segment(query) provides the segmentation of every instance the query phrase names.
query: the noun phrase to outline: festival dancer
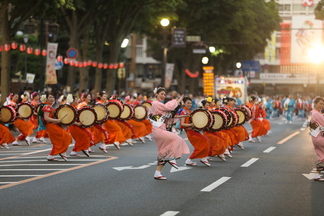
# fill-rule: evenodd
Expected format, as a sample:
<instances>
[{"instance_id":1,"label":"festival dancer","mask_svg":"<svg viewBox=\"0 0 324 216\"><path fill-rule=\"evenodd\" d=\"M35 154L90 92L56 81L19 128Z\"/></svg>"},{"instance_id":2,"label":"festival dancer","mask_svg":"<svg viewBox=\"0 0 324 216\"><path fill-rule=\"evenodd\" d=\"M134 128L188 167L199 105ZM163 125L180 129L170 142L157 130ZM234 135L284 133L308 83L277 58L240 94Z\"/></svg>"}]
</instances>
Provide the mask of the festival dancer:
<instances>
[{"instance_id":1,"label":"festival dancer","mask_svg":"<svg viewBox=\"0 0 324 216\"><path fill-rule=\"evenodd\" d=\"M31 122L27 120L19 118L19 115L18 117L14 122L15 127L19 130L20 133L16 139L12 144L13 145L22 145L17 141L25 141L29 146L31 145L30 136L31 135L34 133L33 130L33 126ZM17 102L19 98L18 94L11 94L9 97L11 101L10 101L9 105L15 108L15 109L18 107Z\"/></svg>"},{"instance_id":2,"label":"festival dancer","mask_svg":"<svg viewBox=\"0 0 324 216\"><path fill-rule=\"evenodd\" d=\"M258 119L256 115L257 110L256 112L257 107L255 103L258 101L258 98L254 97L256 96L251 96L249 100L249 103L247 103L247 106L251 109L252 115L250 120L249 121L252 127L252 133L249 134L249 142L255 142L253 138L257 138L258 141L261 142L261 136L266 135L267 135L267 131L264 127L264 126L263 122Z\"/></svg>"},{"instance_id":3,"label":"festival dancer","mask_svg":"<svg viewBox=\"0 0 324 216\"><path fill-rule=\"evenodd\" d=\"M165 100L166 94L166 89L162 87L158 87L160 88L155 88L153 92L156 97L156 101L153 101L149 113L150 120L153 126L153 131L152 133L158 147L157 166L154 176L154 179L159 180L166 180L167 178L161 174L161 172L165 164L168 163L172 166L177 169L178 167L175 159L181 158L182 154L189 154L190 150L182 138L174 133L166 130L166 125L167 121L173 121L173 119L170 119L172 111L182 102L183 96L178 99L171 100L165 104L161 102Z\"/></svg>"},{"instance_id":4,"label":"festival dancer","mask_svg":"<svg viewBox=\"0 0 324 216\"><path fill-rule=\"evenodd\" d=\"M70 134L59 125L61 123L61 119L57 119L53 117L54 108L51 106L54 104L55 100L54 95L50 93L46 93L43 97L47 98L45 103L41 105L39 113L38 112L39 127L46 127L46 130L49 136L49 138L52 144L52 149L47 158L48 161L55 161L59 160L54 156L58 154L59 154L63 160L67 161L66 152L68 149L69 145L72 141L72 138Z\"/></svg>"},{"instance_id":5,"label":"festival dancer","mask_svg":"<svg viewBox=\"0 0 324 216\"><path fill-rule=\"evenodd\" d=\"M92 141L92 137L91 132L87 130L89 129L83 128L82 129L82 124L79 122L75 122L67 128L67 130L71 135L73 138L75 142L74 146L70 153L70 156L80 156L77 152L83 151L82 152L88 157L90 157L89 153L89 149ZM70 93L66 98L66 104L68 104L75 108L77 111L77 101L76 97L73 97Z\"/></svg>"},{"instance_id":6,"label":"festival dancer","mask_svg":"<svg viewBox=\"0 0 324 216\"><path fill-rule=\"evenodd\" d=\"M324 170L324 138L322 129L321 129L324 125L324 117L322 111L324 108L324 99L320 97L318 97L314 99L314 107L312 111L311 112L311 118L310 123L311 133L312 142L314 146L314 149L317 155L317 159L316 172L314 176L314 181L317 181L324 182L324 178L322 178L320 174L322 170L323 172Z\"/></svg>"},{"instance_id":7,"label":"festival dancer","mask_svg":"<svg viewBox=\"0 0 324 216\"><path fill-rule=\"evenodd\" d=\"M194 148L194 150L187 160L186 160L185 164L189 166L196 166L197 164L191 160L194 159L200 159L201 163L209 167L211 166L208 160L209 159L210 143L209 139L198 131L194 129L194 123L191 123L189 120L191 112L192 101L189 97L185 97L183 100L184 103L184 107L180 115L184 116L185 115L189 117L181 118L181 126L185 131L189 140Z\"/></svg>"},{"instance_id":8,"label":"festival dancer","mask_svg":"<svg viewBox=\"0 0 324 216\"><path fill-rule=\"evenodd\" d=\"M210 141L210 148L208 161L212 159L209 157L216 157L216 156L222 160L222 161L226 161L224 154L228 146L226 145L225 140L218 132L211 131L210 128L207 128L207 129L203 131L203 133ZM201 100L202 108L209 110L210 103L206 100L203 100L202 102ZM214 107L216 107L216 105L214 102Z\"/></svg>"}]
</instances>

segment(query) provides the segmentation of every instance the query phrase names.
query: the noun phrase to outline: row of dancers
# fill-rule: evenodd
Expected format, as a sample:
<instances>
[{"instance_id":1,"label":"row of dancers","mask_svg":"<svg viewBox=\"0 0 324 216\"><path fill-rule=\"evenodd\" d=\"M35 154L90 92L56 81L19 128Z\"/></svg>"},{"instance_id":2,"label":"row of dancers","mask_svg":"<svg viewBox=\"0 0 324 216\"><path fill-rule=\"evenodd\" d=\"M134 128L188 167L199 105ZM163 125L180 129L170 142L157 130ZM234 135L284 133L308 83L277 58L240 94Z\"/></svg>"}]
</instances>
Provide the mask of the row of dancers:
<instances>
[{"instance_id":1,"label":"row of dancers","mask_svg":"<svg viewBox=\"0 0 324 216\"><path fill-rule=\"evenodd\" d=\"M158 148L157 167L154 174L154 179L159 180L164 180L168 179L162 173L163 168L167 163L178 170L177 160L184 154L191 154L184 163L188 166L198 166L194 159L199 159L202 164L209 167L211 166L209 161L214 157L218 157L226 162L225 156L232 157L232 152L236 146L244 150L243 141L255 142L255 137L261 142L261 136L267 135L270 128L270 122L264 118L266 114L262 107L257 105L260 100L252 95L247 105L251 110L251 115L249 121L252 127L252 131L250 134L243 125L239 125L229 128L225 128L216 132L207 129L200 131L194 128L195 123L191 121L191 116L192 98L182 96L165 103L166 95L166 88L160 87L153 90L157 100L152 102L152 106L149 112L150 119L153 125L153 136L156 142ZM234 109L236 101L234 98L227 97L223 99L223 106L220 100L216 99L212 101L204 100L201 103L203 109L210 110L221 108L221 106L226 109ZM174 122L174 118L180 121L180 126L186 133L187 137L194 149L191 153L187 145L180 136L167 130L168 121ZM171 114L181 103L184 107L178 111L178 115L173 117ZM212 107L209 105L213 103Z\"/></svg>"},{"instance_id":2,"label":"row of dancers","mask_svg":"<svg viewBox=\"0 0 324 216\"><path fill-rule=\"evenodd\" d=\"M56 118L54 114L56 110L53 106L55 102L54 94L48 93L41 95L34 92L30 104L35 107L39 107L29 119L22 119L18 117L11 123L17 128L20 133L15 139L8 127L4 124L0 124L0 145L5 148L9 148L8 144L21 145L21 141L25 141L29 146L32 143L46 142L45 137L49 138L52 144L52 149L47 157L47 161L57 161L56 155L60 155L62 159L67 160L67 149L74 139L74 146L69 156L80 156L79 151L89 157L93 146L98 145L100 150L107 154L109 144L113 144L118 149L120 149L121 144L125 142L129 145L133 145L138 140L145 143L145 138L151 140L152 125L148 119L144 119L140 121L132 119L127 120L111 119L107 118L107 120L101 124L95 124L90 127L84 128L80 122L76 122L66 127L62 127L62 119ZM91 94L85 94L82 102L78 103L78 99L70 94L65 102L77 110L79 110L90 105L91 98ZM106 92L101 92L99 100L95 103L105 105L110 101L117 99L108 100ZM19 98L17 94L12 94L8 105L15 108L18 106L17 102ZM34 134L34 130L37 131L33 140L29 137Z\"/></svg>"}]
</instances>

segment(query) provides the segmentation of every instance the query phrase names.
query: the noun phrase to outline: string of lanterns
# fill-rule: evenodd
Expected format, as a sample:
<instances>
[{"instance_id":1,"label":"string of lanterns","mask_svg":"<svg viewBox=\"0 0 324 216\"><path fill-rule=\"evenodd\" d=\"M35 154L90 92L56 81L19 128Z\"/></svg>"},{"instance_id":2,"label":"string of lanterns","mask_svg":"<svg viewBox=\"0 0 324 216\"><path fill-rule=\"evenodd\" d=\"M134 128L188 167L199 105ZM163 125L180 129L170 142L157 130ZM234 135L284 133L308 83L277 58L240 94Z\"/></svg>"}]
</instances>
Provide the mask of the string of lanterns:
<instances>
[{"instance_id":1,"label":"string of lanterns","mask_svg":"<svg viewBox=\"0 0 324 216\"><path fill-rule=\"evenodd\" d=\"M63 60L63 56L59 55L58 57L57 55L57 61L62 62L62 60L64 64L76 67L96 67L106 69L115 69L122 68L124 67L124 63L109 63L111 64L105 63L98 63L95 61L89 60L81 62L74 59L68 58L64 58L64 60ZM27 54L33 54L37 56L41 54L43 56L47 56L47 50L45 49L41 50L37 48L35 50L31 47L26 47L26 45L22 44L20 45L19 46L19 50L22 52L26 51ZM12 49L14 50L18 48L18 44L15 42L10 43L12 44L8 44L0 45L0 52L5 51L9 51Z\"/></svg>"}]
</instances>

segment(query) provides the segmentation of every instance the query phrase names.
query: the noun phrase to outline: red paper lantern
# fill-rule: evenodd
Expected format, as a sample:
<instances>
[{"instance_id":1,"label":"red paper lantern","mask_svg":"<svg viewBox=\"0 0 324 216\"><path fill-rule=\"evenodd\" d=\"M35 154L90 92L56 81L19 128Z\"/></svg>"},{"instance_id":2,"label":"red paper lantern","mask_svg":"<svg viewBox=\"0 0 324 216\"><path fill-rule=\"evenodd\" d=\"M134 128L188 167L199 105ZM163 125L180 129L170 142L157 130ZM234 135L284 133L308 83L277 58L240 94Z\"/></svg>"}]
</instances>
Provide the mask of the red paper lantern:
<instances>
[{"instance_id":1,"label":"red paper lantern","mask_svg":"<svg viewBox=\"0 0 324 216\"><path fill-rule=\"evenodd\" d=\"M103 63L99 63L98 66L98 68L102 68L103 67Z\"/></svg>"},{"instance_id":2,"label":"red paper lantern","mask_svg":"<svg viewBox=\"0 0 324 216\"><path fill-rule=\"evenodd\" d=\"M19 46L19 50L22 52L26 50L26 46L23 44L22 44Z\"/></svg>"},{"instance_id":3,"label":"red paper lantern","mask_svg":"<svg viewBox=\"0 0 324 216\"><path fill-rule=\"evenodd\" d=\"M4 50L7 51L11 50L10 49L10 45L9 44L5 44L4 46Z\"/></svg>"},{"instance_id":4,"label":"red paper lantern","mask_svg":"<svg viewBox=\"0 0 324 216\"><path fill-rule=\"evenodd\" d=\"M97 66L97 62L93 61L92 64L93 67L96 67Z\"/></svg>"},{"instance_id":5,"label":"red paper lantern","mask_svg":"<svg viewBox=\"0 0 324 216\"><path fill-rule=\"evenodd\" d=\"M0 52L4 51L3 50L3 46L1 44L0 46Z\"/></svg>"},{"instance_id":6,"label":"red paper lantern","mask_svg":"<svg viewBox=\"0 0 324 216\"><path fill-rule=\"evenodd\" d=\"M28 53L26 54L31 54L33 52L33 48L29 47L28 47L26 51Z\"/></svg>"},{"instance_id":7,"label":"red paper lantern","mask_svg":"<svg viewBox=\"0 0 324 216\"><path fill-rule=\"evenodd\" d=\"M83 67L83 62L78 62L78 67Z\"/></svg>"},{"instance_id":8,"label":"red paper lantern","mask_svg":"<svg viewBox=\"0 0 324 216\"><path fill-rule=\"evenodd\" d=\"M63 60L63 58L60 54L58 57L57 55L57 60L58 62L62 62Z\"/></svg>"},{"instance_id":9,"label":"red paper lantern","mask_svg":"<svg viewBox=\"0 0 324 216\"><path fill-rule=\"evenodd\" d=\"M104 63L103 66L104 69L106 69L110 66L106 63Z\"/></svg>"},{"instance_id":10,"label":"red paper lantern","mask_svg":"<svg viewBox=\"0 0 324 216\"><path fill-rule=\"evenodd\" d=\"M40 49L36 49L35 48L34 53L36 56L40 55Z\"/></svg>"},{"instance_id":11,"label":"red paper lantern","mask_svg":"<svg viewBox=\"0 0 324 216\"><path fill-rule=\"evenodd\" d=\"M114 69L117 69L118 67L118 63L115 63L114 65Z\"/></svg>"},{"instance_id":12,"label":"red paper lantern","mask_svg":"<svg viewBox=\"0 0 324 216\"><path fill-rule=\"evenodd\" d=\"M85 67L89 66L87 65L87 61L84 61L83 64L84 68Z\"/></svg>"},{"instance_id":13,"label":"red paper lantern","mask_svg":"<svg viewBox=\"0 0 324 216\"><path fill-rule=\"evenodd\" d=\"M47 54L47 50L45 49L43 49L41 54L43 55L41 56L46 56Z\"/></svg>"},{"instance_id":14,"label":"red paper lantern","mask_svg":"<svg viewBox=\"0 0 324 216\"><path fill-rule=\"evenodd\" d=\"M87 62L87 66L91 66L92 64L92 60L88 60Z\"/></svg>"},{"instance_id":15,"label":"red paper lantern","mask_svg":"<svg viewBox=\"0 0 324 216\"><path fill-rule=\"evenodd\" d=\"M67 58L64 59L64 64L69 64L69 59Z\"/></svg>"},{"instance_id":16,"label":"red paper lantern","mask_svg":"<svg viewBox=\"0 0 324 216\"><path fill-rule=\"evenodd\" d=\"M12 42L11 45L12 50L13 49L17 49L18 45L16 42Z\"/></svg>"},{"instance_id":17,"label":"red paper lantern","mask_svg":"<svg viewBox=\"0 0 324 216\"><path fill-rule=\"evenodd\" d=\"M113 69L114 65L113 64L109 64L109 69Z\"/></svg>"},{"instance_id":18,"label":"red paper lantern","mask_svg":"<svg viewBox=\"0 0 324 216\"><path fill-rule=\"evenodd\" d=\"M120 68L123 68L124 67L124 63L122 62L120 62L119 65Z\"/></svg>"},{"instance_id":19,"label":"red paper lantern","mask_svg":"<svg viewBox=\"0 0 324 216\"><path fill-rule=\"evenodd\" d=\"M75 66L75 62L73 60L71 61L70 62L70 66Z\"/></svg>"}]
</instances>

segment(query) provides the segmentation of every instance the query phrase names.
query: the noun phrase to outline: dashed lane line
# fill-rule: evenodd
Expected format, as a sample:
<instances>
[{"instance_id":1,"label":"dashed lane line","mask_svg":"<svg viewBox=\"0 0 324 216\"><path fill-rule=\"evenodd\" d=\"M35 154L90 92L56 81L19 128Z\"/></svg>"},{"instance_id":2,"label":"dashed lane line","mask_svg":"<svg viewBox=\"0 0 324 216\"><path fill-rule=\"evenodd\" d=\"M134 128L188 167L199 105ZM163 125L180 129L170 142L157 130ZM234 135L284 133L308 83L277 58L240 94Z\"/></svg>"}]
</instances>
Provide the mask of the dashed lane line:
<instances>
[{"instance_id":1,"label":"dashed lane line","mask_svg":"<svg viewBox=\"0 0 324 216\"><path fill-rule=\"evenodd\" d=\"M218 180L214 182L208 186L202 189L201 192L211 192L211 191L227 181L232 177L223 177Z\"/></svg>"},{"instance_id":2,"label":"dashed lane line","mask_svg":"<svg viewBox=\"0 0 324 216\"><path fill-rule=\"evenodd\" d=\"M269 147L269 148L263 151L263 153L269 153L275 149L277 147Z\"/></svg>"},{"instance_id":3,"label":"dashed lane line","mask_svg":"<svg viewBox=\"0 0 324 216\"><path fill-rule=\"evenodd\" d=\"M159 216L174 216L178 214L179 213L181 212L178 211L168 211Z\"/></svg>"},{"instance_id":4,"label":"dashed lane line","mask_svg":"<svg viewBox=\"0 0 324 216\"><path fill-rule=\"evenodd\" d=\"M296 132L292 134L278 142L277 144L283 144L284 143L293 137L300 133L301 132Z\"/></svg>"},{"instance_id":5,"label":"dashed lane line","mask_svg":"<svg viewBox=\"0 0 324 216\"><path fill-rule=\"evenodd\" d=\"M242 165L240 166L243 167L248 167L254 163L258 160L260 159L258 158L253 158L251 159Z\"/></svg>"}]
</instances>

